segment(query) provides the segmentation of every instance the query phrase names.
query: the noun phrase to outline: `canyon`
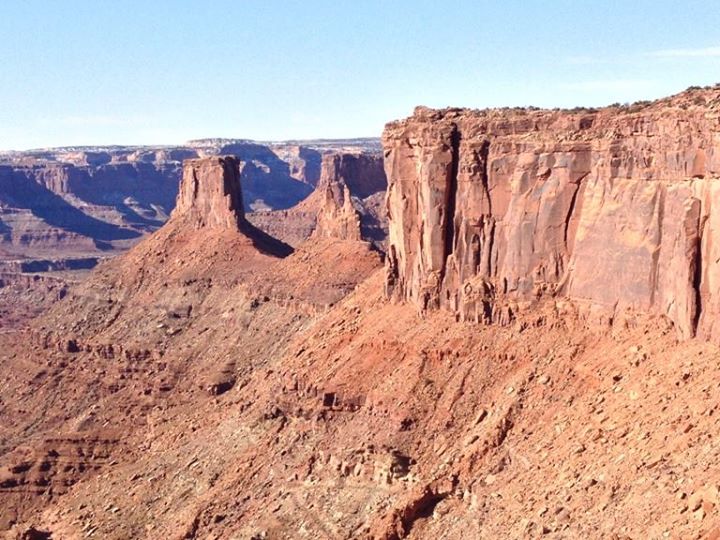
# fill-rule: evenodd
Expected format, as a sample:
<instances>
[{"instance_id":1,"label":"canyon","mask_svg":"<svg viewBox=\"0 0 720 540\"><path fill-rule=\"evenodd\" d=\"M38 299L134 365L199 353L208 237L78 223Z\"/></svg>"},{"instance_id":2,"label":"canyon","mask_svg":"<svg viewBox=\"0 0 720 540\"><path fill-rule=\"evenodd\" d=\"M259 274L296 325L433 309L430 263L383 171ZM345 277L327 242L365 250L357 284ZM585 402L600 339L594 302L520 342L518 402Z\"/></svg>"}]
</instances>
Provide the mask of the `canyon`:
<instances>
[{"instance_id":1,"label":"canyon","mask_svg":"<svg viewBox=\"0 0 720 540\"><path fill-rule=\"evenodd\" d=\"M689 90L658 101L593 109L416 109L411 117L386 124L381 152L353 147L319 147L319 160L298 149L273 150L305 187L303 196L272 206L272 189L258 180L261 157L239 156L239 151L177 154L170 167L182 180L165 206L135 194L151 224L119 220L105 240L117 250L86 276L65 268L52 273L29 273L20 268L0 274L0 529L10 539L239 538L720 538L720 490L717 387L720 380L716 187L720 174L720 85ZM114 237L117 231L135 230L136 238ZM82 162L107 159L83 152ZM210 139L196 147L218 147ZM13 255L10 240L0 247Z\"/></svg>"},{"instance_id":2,"label":"canyon","mask_svg":"<svg viewBox=\"0 0 720 540\"><path fill-rule=\"evenodd\" d=\"M272 214L272 221L263 216L268 212L292 208L311 194L320 179L323 154L379 155L379 140L363 139L274 142L222 139L193 140L180 147L86 147L0 153L0 258L8 270L19 267L29 270L83 269L94 266L99 260L126 250L163 224L173 210L180 180L183 160L214 155L232 155L240 158L246 211L259 213L258 222L278 223L278 214ZM313 214L309 224L287 225L299 229L295 242L303 240L314 230Z\"/></svg>"}]
</instances>

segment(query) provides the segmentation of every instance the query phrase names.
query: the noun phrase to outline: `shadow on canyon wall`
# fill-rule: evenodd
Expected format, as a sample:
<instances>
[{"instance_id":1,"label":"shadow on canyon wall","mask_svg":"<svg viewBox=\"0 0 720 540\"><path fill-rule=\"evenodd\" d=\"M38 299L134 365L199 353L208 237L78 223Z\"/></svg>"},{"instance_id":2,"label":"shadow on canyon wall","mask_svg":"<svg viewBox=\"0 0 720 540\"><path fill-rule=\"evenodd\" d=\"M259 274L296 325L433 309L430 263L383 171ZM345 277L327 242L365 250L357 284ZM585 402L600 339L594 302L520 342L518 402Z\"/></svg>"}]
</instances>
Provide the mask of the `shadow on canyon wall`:
<instances>
[{"instance_id":1,"label":"shadow on canyon wall","mask_svg":"<svg viewBox=\"0 0 720 540\"><path fill-rule=\"evenodd\" d=\"M113 207L122 215L123 219L129 226L147 230L153 230L160 227L174 207L181 167L179 163L170 163L166 165L158 165L144 163L105 165L95 169L82 169L70 177L68 189L78 198L93 205Z\"/></svg>"},{"instance_id":2,"label":"shadow on canyon wall","mask_svg":"<svg viewBox=\"0 0 720 540\"><path fill-rule=\"evenodd\" d=\"M224 146L220 149L220 155L231 155L237 157L241 162L241 181L243 189L243 200L246 211L252 211L256 205L263 203L272 209L286 209L293 206L308 196L313 190L313 186L298 180L292 177L289 163L284 161L267 146L251 143L238 143Z\"/></svg>"},{"instance_id":3,"label":"shadow on canyon wall","mask_svg":"<svg viewBox=\"0 0 720 540\"><path fill-rule=\"evenodd\" d=\"M99 220L86 214L43 185L35 181L28 181L23 173L18 173L10 168L0 168L0 196L14 208L29 210L32 214L52 226L89 237L96 240L105 241L131 239L139 237L142 233Z\"/></svg>"}]
</instances>

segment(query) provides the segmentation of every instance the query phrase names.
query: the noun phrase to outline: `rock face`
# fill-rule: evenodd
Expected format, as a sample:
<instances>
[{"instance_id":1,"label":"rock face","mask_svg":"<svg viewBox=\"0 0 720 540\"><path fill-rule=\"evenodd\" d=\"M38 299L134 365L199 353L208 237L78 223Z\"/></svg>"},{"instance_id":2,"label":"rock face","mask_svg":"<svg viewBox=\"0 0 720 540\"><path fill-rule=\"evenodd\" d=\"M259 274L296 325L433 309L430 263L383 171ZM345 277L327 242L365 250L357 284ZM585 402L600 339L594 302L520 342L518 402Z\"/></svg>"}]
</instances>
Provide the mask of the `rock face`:
<instances>
[{"instance_id":1,"label":"rock face","mask_svg":"<svg viewBox=\"0 0 720 540\"><path fill-rule=\"evenodd\" d=\"M282 160L288 164L290 177L315 187L320 179L322 154L319 150L300 145L271 145L273 152Z\"/></svg>"},{"instance_id":2,"label":"rock face","mask_svg":"<svg viewBox=\"0 0 720 540\"><path fill-rule=\"evenodd\" d=\"M455 109L437 111L419 107L409 119L388 124L383 139L389 183L387 204L390 221L386 293L415 303L421 311L442 307L454 311L460 319L481 321L508 320L521 304L542 297L566 297L591 317L612 321L640 312L668 316L683 338L697 334L720 342L720 240L720 87L687 92L658 102L597 110L553 111L526 109L476 111Z\"/></svg>"},{"instance_id":3,"label":"rock face","mask_svg":"<svg viewBox=\"0 0 720 540\"><path fill-rule=\"evenodd\" d=\"M381 157L373 154L350 152L334 152L323 155L319 182L315 190L310 196L291 209L271 212L254 212L247 217L254 224L268 233L294 246L298 245L312 236L316 238L371 241L381 245L387 234L387 222L383 205L387 183Z\"/></svg>"},{"instance_id":4,"label":"rock face","mask_svg":"<svg viewBox=\"0 0 720 540\"><path fill-rule=\"evenodd\" d=\"M285 161L278 155L278 151L266 145L253 142L244 142L221 145L216 154L236 156L241 162L240 169L245 197L245 210L286 209L307 197L312 192L313 186L292 176L289 163Z\"/></svg>"},{"instance_id":5,"label":"rock face","mask_svg":"<svg viewBox=\"0 0 720 540\"><path fill-rule=\"evenodd\" d=\"M361 240L361 232L360 213L355 209L348 186L343 182L335 182L326 184L323 189L321 207L317 217L317 226L314 232L314 236L329 238L338 238L350 240Z\"/></svg>"},{"instance_id":6,"label":"rock face","mask_svg":"<svg viewBox=\"0 0 720 540\"><path fill-rule=\"evenodd\" d=\"M166 220L173 205L180 173L180 164L175 162L151 164L143 163L119 163L94 166L78 166L66 163L40 162L26 165L22 164L0 165L0 241L11 250L20 253L26 252L79 251L105 250L118 247L156 229Z\"/></svg>"},{"instance_id":7,"label":"rock face","mask_svg":"<svg viewBox=\"0 0 720 540\"><path fill-rule=\"evenodd\" d=\"M385 193L387 183L381 159L370 155L332 154L323 158L321 175L317 191L320 201L315 236L319 237L355 240L381 240L385 235L383 229L384 216L377 211L374 202Z\"/></svg>"},{"instance_id":8,"label":"rock face","mask_svg":"<svg viewBox=\"0 0 720 540\"><path fill-rule=\"evenodd\" d=\"M214 157L187 164L180 200L171 220L126 253L101 266L80 284L35 276L0 275L0 530L4 538L715 538L720 513L720 469L711 436L717 432L717 396L710 390L720 384L720 347L699 339L680 342L671 331L686 311L663 310L672 294L675 306L693 306L698 325L712 319L717 101L703 105L691 94L635 111L488 113L423 111L388 137L393 233L389 286L391 294L417 302L427 312L420 320L413 305L384 299L380 253L366 242L314 238L286 257L261 244L261 233L244 221L234 160ZM574 306L615 317L644 309L647 271L654 293L646 311L664 316L638 317L637 324L612 329L588 326ZM344 179L340 206L328 187L338 186L338 172L314 199L344 208L347 192L355 199L349 178ZM511 326L458 323L454 315L483 320L516 317ZM686 178L682 165L704 155L704 168L692 168ZM49 305L49 311L26 328L27 317Z\"/></svg>"},{"instance_id":9,"label":"rock face","mask_svg":"<svg viewBox=\"0 0 720 540\"><path fill-rule=\"evenodd\" d=\"M256 252L273 257L285 257L293 251L290 246L257 228L245 219L240 168L240 161L232 156L213 156L185 161L176 205L166 225L151 239L157 244L162 244L166 238L177 235L192 243L202 244L202 251L208 249L213 242L222 242L223 238L231 243L238 242L235 255L241 257L241 251L245 251L255 258ZM153 249L141 244L135 250L135 256ZM244 241L253 247L248 250L241 246Z\"/></svg>"},{"instance_id":10,"label":"rock face","mask_svg":"<svg viewBox=\"0 0 720 540\"><path fill-rule=\"evenodd\" d=\"M175 209L171 215L171 220L183 220L193 228L218 228L239 230L244 222L244 214L238 161L235 157L225 156L189 160L184 163L182 179Z\"/></svg>"}]
</instances>

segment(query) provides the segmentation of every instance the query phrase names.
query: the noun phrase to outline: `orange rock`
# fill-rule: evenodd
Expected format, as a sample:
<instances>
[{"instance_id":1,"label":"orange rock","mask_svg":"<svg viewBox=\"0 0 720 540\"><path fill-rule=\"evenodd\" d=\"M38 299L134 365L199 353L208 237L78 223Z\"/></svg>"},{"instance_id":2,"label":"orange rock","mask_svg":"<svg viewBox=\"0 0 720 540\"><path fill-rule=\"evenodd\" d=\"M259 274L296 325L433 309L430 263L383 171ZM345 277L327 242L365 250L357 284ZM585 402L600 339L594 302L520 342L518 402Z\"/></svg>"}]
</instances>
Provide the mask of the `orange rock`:
<instances>
[{"instance_id":1,"label":"orange rock","mask_svg":"<svg viewBox=\"0 0 720 540\"><path fill-rule=\"evenodd\" d=\"M389 185L387 203L390 220L387 295L415 303L421 311L443 307L468 320L509 322L519 307L515 302L560 295L573 300L582 313L598 321L621 321L637 313L666 314L684 339L697 334L720 341L720 296L713 285L720 275L720 242L714 240L720 230L720 192L714 179L720 177L720 89L714 87L702 102L684 94L656 102L637 110L614 108L578 112L528 109L497 110L417 109L411 118L386 125L383 139Z\"/></svg>"},{"instance_id":2,"label":"orange rock","mask_svg":"<svg viewBox=\"0 0 720 540\"><path fill-rule=\"evenodd\" d=\"M182 180L175 209L171 215L171 220L182 220L195 228L222 228L239 230L244 220L244 214L238 160L233 157L228 156L188 160L184 163Z\"/></svg>"}]
</instances>

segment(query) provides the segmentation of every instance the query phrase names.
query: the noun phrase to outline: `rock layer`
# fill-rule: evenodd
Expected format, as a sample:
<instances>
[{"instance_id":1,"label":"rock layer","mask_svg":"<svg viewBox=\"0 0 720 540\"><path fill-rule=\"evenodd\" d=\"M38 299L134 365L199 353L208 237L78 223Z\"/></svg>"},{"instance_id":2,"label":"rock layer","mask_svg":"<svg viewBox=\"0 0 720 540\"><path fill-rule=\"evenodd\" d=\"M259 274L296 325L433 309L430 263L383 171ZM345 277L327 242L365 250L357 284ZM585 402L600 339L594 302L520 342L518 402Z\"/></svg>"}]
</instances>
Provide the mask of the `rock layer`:
<instances>
[{"instance_id":1,"label":"rock layer","mask_svg":"<svg viewBox=\"0 0 720 540\"><path fill-rule=\"evenodd\" d=\"M720 295L716 292L720 274L720 187L720 88L687 92L655 103L595 110L568 111L525 109L472 111L459 109L433 110L419 107L409 119L388 124L383 137L388 180L389 246L386 291L390 296L414 302L421 311L443 307L455 312L462 319L483 321L508 320L520 304L543 296L568 297L594 317L610 321L640 312L667 316L685 339L697 334L720 342Z\"/></svg>"},{"instance_id":2,"label":"rock layer","mask_svg":"<svg viewBox=\"0 0 720 540\"><path fill-rule=\"evenodd\" d=\"M230 154L239 160L245 210L265 211L289 209L307 197L319 179L322 154L333 152L351 152L379 154L379 139L277 142L273 143L221 139L192 141L179 147L147 147L125 146L62 148L15 152L0 152L0 243L7 252L0 257L41 259L86 256L125 250L139 241L143 236L156 230L166 221L174 206L182 173L182 160ZM307 229L304 221L299 229Z\"/></svg>"}]
</instances>

